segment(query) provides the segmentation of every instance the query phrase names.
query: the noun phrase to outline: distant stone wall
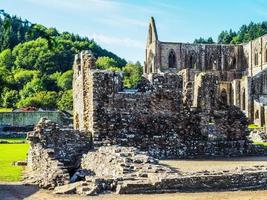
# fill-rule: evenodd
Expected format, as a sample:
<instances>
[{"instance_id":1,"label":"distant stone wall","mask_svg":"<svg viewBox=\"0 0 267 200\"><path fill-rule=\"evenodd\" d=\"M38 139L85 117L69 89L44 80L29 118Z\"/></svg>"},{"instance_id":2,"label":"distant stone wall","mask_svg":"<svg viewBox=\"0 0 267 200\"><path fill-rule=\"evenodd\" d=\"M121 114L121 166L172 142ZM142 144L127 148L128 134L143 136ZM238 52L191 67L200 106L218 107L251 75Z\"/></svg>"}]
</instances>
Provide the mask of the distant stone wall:
<instances>
[{"instance_id":1,"label":"distant stone wall","mask_svg":"<svg viewBox=\"0 0 267 200\"><path fill-rule=\"evenodd\" d=\"M59 124L63 124L63 120L60 112L54 111L49 111L41 112L38 111L34 112L4 112L0 113L0 125L20 126L26 126L33 125L37 124L39 120L43 117L45 117Z\"/></svg>"}]
</instances>

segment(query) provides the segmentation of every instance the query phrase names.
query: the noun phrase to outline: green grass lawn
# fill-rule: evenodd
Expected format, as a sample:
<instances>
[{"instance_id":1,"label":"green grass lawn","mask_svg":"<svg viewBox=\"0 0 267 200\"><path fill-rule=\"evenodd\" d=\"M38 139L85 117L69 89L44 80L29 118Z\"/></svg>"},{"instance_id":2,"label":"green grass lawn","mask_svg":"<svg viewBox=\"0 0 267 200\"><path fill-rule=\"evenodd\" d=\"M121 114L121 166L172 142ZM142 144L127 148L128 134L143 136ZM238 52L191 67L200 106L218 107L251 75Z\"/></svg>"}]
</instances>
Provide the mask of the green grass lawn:
<instances>
[{"instance_id":1,"label":"green grass lawn","mask_svg":"<svg viewBox=\"0 0 267 200\"><path fill-rule=\"evenodd\" d=\"M7 141L9 143L19 143L26 142L26 138L1 138L0 136L0 142L3 141Z\"/></svg>"},{"instance_id":2,"label":"green grass lawn","mask_svg":"<svg viewBox=\"0 0 267 200\"><path fill-rule=\"evenodd\" d=\"M0 108L0 112L12 112L13 109L11 108Z\"/></svg>"},{"instance_id":3,"label":"green grass lawn","mask_svg":"<svg viewBox=\"0 0 267 200\"><path fill-rule=\"evenodd\" d=\"M254 144L259 145L266 146L267 148L267 142L254 142Z\"/></svg>"},{"instance_id":4,"label":"green grass lawn","mask_svg":"<svg viewBox=\"0 0 267 200\"><path fill-rule=\"evenodd\" d=\"M21 161L26 159L26 155L28 151L29 146L28 142L24 144L0 144L0 181L20 181L22 177L22 175L23 167L19 166L14 166L11 164L15 161Z\"/></svg>"}]
</instances>

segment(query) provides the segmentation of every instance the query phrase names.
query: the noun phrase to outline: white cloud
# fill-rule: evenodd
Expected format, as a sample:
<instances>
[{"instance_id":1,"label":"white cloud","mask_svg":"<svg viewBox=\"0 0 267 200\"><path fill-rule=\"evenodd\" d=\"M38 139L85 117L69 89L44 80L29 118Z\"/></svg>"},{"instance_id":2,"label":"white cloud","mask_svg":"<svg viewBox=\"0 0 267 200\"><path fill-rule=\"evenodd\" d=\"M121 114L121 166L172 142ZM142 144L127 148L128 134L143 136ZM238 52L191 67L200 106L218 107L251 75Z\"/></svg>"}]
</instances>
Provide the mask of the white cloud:
<instances>
[{"instance_id":1,"label":"white cloud","mask_svg":"<svg viewBox=\"0 0 267 200\"><path fill-rule=\"evenodd\" d=\"M97 42L103 43L104 44L113 45L127 47L142 49L144 49L145 43L144 43L140 41L125 37L114 37L106 35L100 34L93 33L95 34L92 35L94 40Z\"/></svg>"}]
</instances>

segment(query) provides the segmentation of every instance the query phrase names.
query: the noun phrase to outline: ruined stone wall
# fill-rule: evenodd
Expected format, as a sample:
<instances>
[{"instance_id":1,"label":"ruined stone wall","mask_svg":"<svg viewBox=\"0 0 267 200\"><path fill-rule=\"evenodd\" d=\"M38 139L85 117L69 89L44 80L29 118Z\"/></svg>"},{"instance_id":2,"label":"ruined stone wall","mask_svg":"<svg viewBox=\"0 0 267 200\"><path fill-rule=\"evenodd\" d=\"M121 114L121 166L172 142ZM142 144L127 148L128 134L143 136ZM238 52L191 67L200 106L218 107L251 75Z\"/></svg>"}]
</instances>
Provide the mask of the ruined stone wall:
<instances>
[{"instance_id":1,"label":"ruined stone wall","mask_svg":"<svg viewBox=\"0 0 267 200\"><path fill-rule=\"evenodd\" d=\"M174 52L176 60L174 67L177 71L184 69L189 68L202 71L214 70L223 71L235 71L240 73L245 69L246 65L245 61L243 57L243 53L242 46L226 45L219 45L191 44L179 43L163 42L159 42L159 48L160 62L155 65L159 66L161 71L166 71L172 70L169 66L169 58L170 52Z\"/></svg>"},{"instance_id":2,"label":"ruined stone wall","mask_svg":"<svg viewBox=\"0 0 267 200\"><path fill-rule=\"evenodd\" d=\"M219 76L209 73L195 73L185 69L184 74L180 75L173 73L152 73L144 75L137 91L126 91L122 89L122 78L121 74L103 70L97 70L92 66L85 66L90 70L83 75L87 77L88 81L83 92L88 94L84 101L91 102L91 119L84 118L85 122L90 125L84 129L92 132L95 147L106 145L115 144L126 146L135 146L142 150L147 151L154 156L162 158L195 157L213 155L240 155L253 152L250 142L246 140L247 131L246 130L248 123L246 118L240 110L234 107L229 107L221 98ZM184 97L185 84L191 83L193 78L194 86L193 91L196 92L197 100L193 108ZM78 110L74 105L74 113L83 116L89 110ZM75 129L85 130L78 127ZM79 102L79 97L75 101ZM89 124L87 120L92 120Z\"/></svg>"},{"instance_id":3,"label":"ruined stone wall","mask_svg":"<svg viewBox=\"0 0 267 200\"><path fill-rule=\"evenodd\" d=\"M217 100L219 97L218 98L219 82L218 77L211 74L201 73L195 77L194 88L195 95L194 93L194 99L193 106L201 109L210 111L216 109L218 109Z\"/></svg>"},{"instance_id":4,"label":"ruined stone wall","mask_svg":"<svg viewBox=\"0 0 267 200\"><path fill-rule=\"evenodd\" d=\"M36 126L32 132L29 132L27 138L30 142L30 149L28 155L28 173L26 176L28 182L35 183L44 188L51 188L68 183L70 178L72 171L79 167L81 157L83 153L87 153L92 147L92 141L88 134L73 129L69 127L62 127L54 122L42 118Z\"/></svg>"}]
</instances>

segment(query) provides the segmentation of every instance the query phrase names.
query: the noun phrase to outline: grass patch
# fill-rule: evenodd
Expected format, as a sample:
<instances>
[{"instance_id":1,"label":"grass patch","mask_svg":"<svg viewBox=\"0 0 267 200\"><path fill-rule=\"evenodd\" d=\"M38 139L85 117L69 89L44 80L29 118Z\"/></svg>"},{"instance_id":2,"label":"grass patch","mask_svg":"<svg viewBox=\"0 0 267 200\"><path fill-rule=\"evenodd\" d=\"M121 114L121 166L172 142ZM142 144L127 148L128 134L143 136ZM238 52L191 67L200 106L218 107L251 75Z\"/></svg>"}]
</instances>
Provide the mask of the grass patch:
<instances>
[{"instance_id":1,"label":"grass patch","mask_svg":"<svg viewBox=\"0 0 267 200\"><path fill-rule=\"evenodd\" d=\"M7 141L9 143L26 143L26 138L1 138L0 136L0 143L3 141Z\"/></svg>"},{"instance_id":2,"label":"grass patch","mask_svg":"<svg viewBox=\"0 0 267 200\"><path fill-rule=\"evenodd\" d=\"M251 124L247 127L250 129L255 129L264 128L262 127L261 127L255 124Z\"/></svg>"},{"instance_id":3,"label":"grass patch","mask_svg":"<svg viewBox=\"0 0 267 200\"><path fill-rule=\"evenodd\" d=\"M14 166L11 164L15 161L18 161L25 160L29 148L29 144L25 143L26 144L0 144L0 181L9 181L7 182L16 181L20 181L22 177L22 175L23 167L19 166Z\"/></svg>"},{"instance_id":4,"label":"grass patch","mask_svg":"<svg viewBox=\"0 0 267 200\"><path fill-rule=\"evenodd\" d=\"M0 112L12 112L13 109L11 108L0 108Z\"/></svg>"},{"instance_id":5,"label":"grass patch","mask_svg":"<svg viewBox=\"0 0 267 200\"><path fill-rule=\"evenodd\" d=\"M259 145L266 146L267 148L267 142L254 142L254 144Z\"/></svg>"}]
</instances>

